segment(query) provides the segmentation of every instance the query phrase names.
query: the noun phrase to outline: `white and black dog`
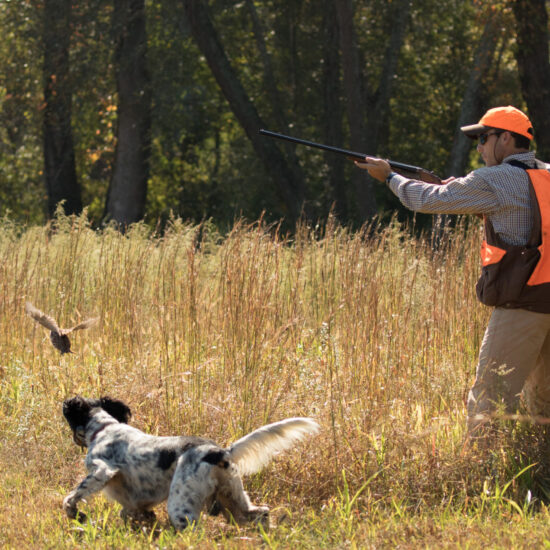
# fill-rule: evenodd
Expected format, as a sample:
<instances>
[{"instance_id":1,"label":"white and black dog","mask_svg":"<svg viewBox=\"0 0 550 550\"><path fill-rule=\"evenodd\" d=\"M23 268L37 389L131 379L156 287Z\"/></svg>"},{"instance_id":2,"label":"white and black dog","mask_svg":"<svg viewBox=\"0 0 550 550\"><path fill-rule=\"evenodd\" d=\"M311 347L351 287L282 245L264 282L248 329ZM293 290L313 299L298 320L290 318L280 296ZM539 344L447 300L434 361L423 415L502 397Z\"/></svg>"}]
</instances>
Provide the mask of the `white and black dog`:
<instances>
[{"instance_id":1,"label":"white and black dog","mask_svg":"<svg viewBox=\"0 0 550 550\"><path fill-rule=\"evenodd\" d=\"M77 396L63 402L63 413L72 430L75 443L88 449L85 462L89 475L63 500L63 508L70 518L78 517L77 503L86 497L101 490L109 497L119 502L123 506L122 517L153 520L155 516L151 508L167 499L168 516L176 529L183 529L197 520L202 509L213 513L221 511L228 520L232 519L240 524L251 521L269 525L268 507L253 506L243 487L241 475L256 473L280 451L290 448L297 441L319 430L319 425L310 418L291 418L264 426L243 437L225 449L208 439L185 436L164 437L149 435L127 424L131 414L129 407L121 401L107 397L92 400Z\"/></svg>"}]
</instances>

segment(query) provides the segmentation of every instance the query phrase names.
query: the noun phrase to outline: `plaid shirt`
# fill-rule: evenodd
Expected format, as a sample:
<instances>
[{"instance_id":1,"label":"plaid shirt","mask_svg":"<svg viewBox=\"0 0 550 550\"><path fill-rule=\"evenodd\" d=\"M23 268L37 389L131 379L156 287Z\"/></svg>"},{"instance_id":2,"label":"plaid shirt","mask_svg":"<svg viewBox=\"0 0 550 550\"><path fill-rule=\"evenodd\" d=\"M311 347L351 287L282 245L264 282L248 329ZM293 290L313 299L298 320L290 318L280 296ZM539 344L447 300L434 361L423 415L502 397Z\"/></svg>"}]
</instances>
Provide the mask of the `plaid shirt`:
<instances>
[{"instance_id":1,"label":"plaid shirt","mask_svg":"<svg viewBox=\"0 0 550 550\"><path fill-rule=\"evenodd\" d=\"M491 167L483 167L473 171L463 178L458 178L445 185L430 184L415 180L411 180L396 173L389 182L389 187L406 207L417 212L447 214L485 214L492 223L495 230L506 243L513 245L525 245L529 239L533 220L528 176L525 170L504 163ZM515 159L534 168L535 152L527 152L508 156L505 160ZM550 164L546 167L550 170Z\"/></svg>"}]
</instances>

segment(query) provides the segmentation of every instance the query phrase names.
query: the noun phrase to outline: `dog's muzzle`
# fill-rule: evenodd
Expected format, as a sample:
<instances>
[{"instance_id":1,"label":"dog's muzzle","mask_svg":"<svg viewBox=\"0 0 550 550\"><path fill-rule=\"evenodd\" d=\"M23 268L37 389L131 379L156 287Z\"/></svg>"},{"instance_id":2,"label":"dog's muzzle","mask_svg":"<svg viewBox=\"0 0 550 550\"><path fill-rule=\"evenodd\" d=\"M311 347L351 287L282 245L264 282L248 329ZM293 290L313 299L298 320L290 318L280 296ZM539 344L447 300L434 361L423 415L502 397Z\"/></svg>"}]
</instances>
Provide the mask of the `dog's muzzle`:
<instances>
[{"instance_id":1,"label":"dog's muzzle","mask_svg":"<svg viewBox=\"0 0 550 550\"><path fill-rule=\"evenodd\" d=\"M86 446L85 430L82 428L77 428L73 433L73 439L75 443L76 444L81 447L86 447L87 445Z\"/></svg>"}]
</instances>

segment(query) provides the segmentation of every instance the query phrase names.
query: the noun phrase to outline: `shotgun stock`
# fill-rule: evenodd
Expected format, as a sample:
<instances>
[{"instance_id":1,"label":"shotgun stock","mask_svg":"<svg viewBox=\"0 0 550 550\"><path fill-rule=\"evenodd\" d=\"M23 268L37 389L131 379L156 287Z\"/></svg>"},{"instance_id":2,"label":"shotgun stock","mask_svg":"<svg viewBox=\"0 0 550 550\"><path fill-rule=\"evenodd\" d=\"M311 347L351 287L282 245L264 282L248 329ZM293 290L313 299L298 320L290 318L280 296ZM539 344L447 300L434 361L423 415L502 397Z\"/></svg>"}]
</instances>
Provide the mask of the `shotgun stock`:
<instances>
[{"instance_id":1,"label":"shotgun stock","mask_svg":"<svg viewBox=\"0 0 550 550\"><path fill-rule=\"evenodd\" d=\"M290 136L270 131L271 130L260 129L259 132L262 135L295 143L343 155L354 160L364 160L367 155L363 153L356 152L345 149L322 144ZM441 180L437 175L430 171L421 167L388 160L393 171L406 177L423 181L427 183L442 184Z\"/></svg>"}]
</instances>

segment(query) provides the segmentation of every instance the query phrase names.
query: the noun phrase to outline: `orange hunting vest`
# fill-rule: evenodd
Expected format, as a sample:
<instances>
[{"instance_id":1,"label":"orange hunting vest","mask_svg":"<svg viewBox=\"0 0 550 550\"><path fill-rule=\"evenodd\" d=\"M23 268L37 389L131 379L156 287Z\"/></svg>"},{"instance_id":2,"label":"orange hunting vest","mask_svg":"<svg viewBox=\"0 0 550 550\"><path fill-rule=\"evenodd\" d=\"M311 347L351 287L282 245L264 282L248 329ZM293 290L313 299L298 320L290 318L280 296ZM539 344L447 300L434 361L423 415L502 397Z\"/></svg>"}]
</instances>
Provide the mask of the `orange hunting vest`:
<instances>
[{"instance_id":1,"label":"orange hunting vest","mask_svg":"<svg viewBox=\"0 0 550 550\"><path fill-rule=\"evenodd\" d=\"M491 222L485 216L485 238L481 248L482 272L476 288L478 298L484 305L511 308L520 308L543 313L550 313L550 173L543 162L536 161L536 168L531 168L515 159L510 164L525 169L529 177L529 186L532 199L533 225L528 243L522 247L506 244L495 231Z\"/></svg>"}]
</instances>

